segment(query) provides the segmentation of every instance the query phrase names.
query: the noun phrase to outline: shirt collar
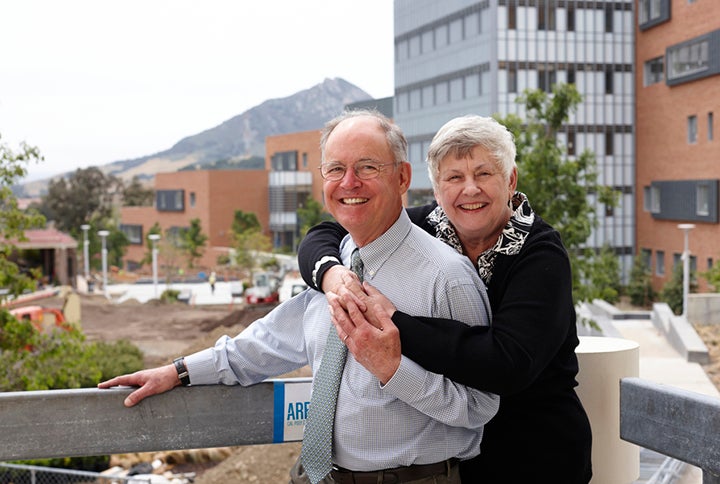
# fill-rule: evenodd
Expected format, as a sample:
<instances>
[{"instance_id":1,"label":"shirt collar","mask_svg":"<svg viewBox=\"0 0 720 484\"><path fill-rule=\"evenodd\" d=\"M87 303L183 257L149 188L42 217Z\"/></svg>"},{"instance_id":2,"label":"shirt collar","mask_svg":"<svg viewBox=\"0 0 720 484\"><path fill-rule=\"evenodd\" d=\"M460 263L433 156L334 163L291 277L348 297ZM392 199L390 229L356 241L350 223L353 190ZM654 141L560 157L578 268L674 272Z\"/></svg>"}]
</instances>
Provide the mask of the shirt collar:
<instances>
[{"instance_id":1,"label":"shirt collar","mask_svg":"<svg viewBox=\"0 0 720 484\"><path fill-rule=\"evenodd\" d=\"M404 209L402 209L396 221L390 228L377 238L364 246L359 248L364 267L364 271L366 275L366 280L372 279L379 269L392 254L403 242L412 228L412 222ZM343 240L340 247L343 264L349 267L351 254L357 246L349 234Z\"/></svg>"}]
</instances>

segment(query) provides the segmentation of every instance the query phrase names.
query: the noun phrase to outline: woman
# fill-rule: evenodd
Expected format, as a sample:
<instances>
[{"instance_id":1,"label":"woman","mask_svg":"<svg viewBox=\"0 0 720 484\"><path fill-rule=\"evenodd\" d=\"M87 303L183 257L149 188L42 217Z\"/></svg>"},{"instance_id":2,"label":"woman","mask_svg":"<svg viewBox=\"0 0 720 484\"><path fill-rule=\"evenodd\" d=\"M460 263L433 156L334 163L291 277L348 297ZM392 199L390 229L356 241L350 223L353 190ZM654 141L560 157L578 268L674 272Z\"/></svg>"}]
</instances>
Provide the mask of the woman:
<instances>
[{"instance_id":1,"label":"woman","mask_svg":"<svg viewBox=\"0 0 720 484\"><path fill-rule=\"evenodd\" d=\"M491 327L470 327L455 321L416 318L395 310L385 297L382 304L361 304L364 315L377 326L394 323L400 331L402 353L430 371L441 373L457 382L501 395L499 414L485 427L481 455L461 465L463 480L474 484L548 482L573 484L590 482L591 474L591 433L588 419L575 391L578 363L574 350L578 343L569 258L557 232L533 212L525 195L515 191L517 182L514 141L508 130L490 117L466 116L450 120L434 137L428 152L428 168L437 203L406 209L414 222L469 257L475 264L487 287L493 316ZM348 281L345 268L336 266L337 245L344 232L336 225L325 223L313 229L301 244L299 254L301 270L307 283L316 288L319 280L327 292L340 293L339 281ZM343 311L334 319L342 338L352 335L351 313ZM392 314L392 322L384 321L381 307ZM368 286L364 287L374 298L383 297Z\"/></svg>"}]
</instances>

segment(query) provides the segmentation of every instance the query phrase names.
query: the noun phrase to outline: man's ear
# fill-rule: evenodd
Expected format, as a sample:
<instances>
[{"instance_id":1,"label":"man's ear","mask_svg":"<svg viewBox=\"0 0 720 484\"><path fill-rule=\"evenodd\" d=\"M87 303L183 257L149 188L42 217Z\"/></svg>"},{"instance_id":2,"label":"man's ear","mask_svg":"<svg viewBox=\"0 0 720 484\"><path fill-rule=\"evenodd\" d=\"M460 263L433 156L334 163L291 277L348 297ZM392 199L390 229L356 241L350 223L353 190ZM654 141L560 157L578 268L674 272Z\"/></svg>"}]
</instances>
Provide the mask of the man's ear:
<instances>
[{"instance_id":1,"label":"man's ear","mask_svg":"<svg viewBox=\"0 0 720 484\"><path fill-rule=\"evenodd\" d=\"M400 184L401 194L404 194L409 188L411 182L412 174L412 168L409 162L403 162L398 165L400 180Z\"/></svg>"}]
</instances>

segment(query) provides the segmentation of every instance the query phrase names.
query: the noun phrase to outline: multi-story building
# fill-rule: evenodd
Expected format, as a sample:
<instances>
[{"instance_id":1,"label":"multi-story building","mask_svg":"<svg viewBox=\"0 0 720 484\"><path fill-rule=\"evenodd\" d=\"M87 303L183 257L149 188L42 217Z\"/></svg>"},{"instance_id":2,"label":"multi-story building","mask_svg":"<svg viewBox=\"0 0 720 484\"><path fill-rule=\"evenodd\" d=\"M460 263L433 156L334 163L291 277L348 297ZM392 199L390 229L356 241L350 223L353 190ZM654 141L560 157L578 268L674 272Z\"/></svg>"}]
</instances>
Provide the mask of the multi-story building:
<instances>
[{"instance_id":1,"label":"multi-story building","mask_svg":"<svg viewBox=\"0 0 720 484\"><path fill-rule=\"evenodd\" d=\"M148 251L145 241L148 230L157 223L162 228L162 234L189 227L192 219L200 219L202 231L208 238L203 257L198 263L199 267L210 268L215 267L219 255L228 255L232 243L231 228L236 210L255 213L265 233L269 235L268 221L269 217L268 202L268 174L266 170L200 170L157 174L155 178L155 204L151 207L122 207L121 212L121 229L129 238L130 244L125 256L126 267L130 270L136 269Z\"/></svg>"},{"instance_id":2,"label":"multi-story building","mask_svg":"<svg viewBox=\"0 0 720 484\"><path fill-rule=\"evenodd\" d=\"M471 113L489 116L497 113L503 116L512 113L525 116L515 99L527 88L550 90L555 82L575 83L584 100L561 134L571 157L588 149L596 154L600 183L611 186L620 194L618 207L605 207L588 193L601 222L587 241L587 246L598 248L608 242L620 257L623 273L627 278L634 251L634 225L633 52L633 0L457 0L450 2L431 0L395 0L395 84L394 119L402 127L410 142L410 159L415 167L409 198L411 204L424 202L432 196L424 161L431 138L440 126L453 117Z\"/></svg>"},{"instance_id":3,"label":"multi-story building","mask_svg":"<svg viewBox=\"0 0 720 484\"><path fill-rule=\"evenodd\" d=\"M272 234L274 247L296 250L301 238L302 221L298 219L297 210L310 197L323 205L323 185L319 170L321 161L320 140L320 130L307 131L266 137L265 141L266 153L266 167L269 171L269 193L270 215L269 227ZM349 109L375 109L392 119L392 98L382 98L353 103L345 107Z\"/></svg>"},{"instance_id":4,"label":"multi-story building","mask_svg":"<svg viewBox=\"0 0 720 484\"><path fill-rule=\"evenodd\" d=\"M303 206L309 197L322 204L322 180L319 175L320 155L320 130L314 130L267 137L265 141L266 153L266 167L269 171L269 225L274 247L296 250L301 238L301 222L298 217L297 209Z\"/></svg>"},{"instance_id":5,"label":"multi-story building","mask_svg":"<svg viewBox=\"0 0 720 484\"><path fill-rule=\"evenodd\" d=\"M637 118L637 189L639 196L637 211L637 241L639 252L652 271L654 285L657 290L669 279L685 248L685 231L678 228L678 224L692 224L696 227L688 232L691 270L699 274L709 269L720 255L720 228L718 217L718 188L720 176L720 146L714 127L714 114L720 111L720 4L715 0L639 0L636 24L636 45L638 72L636 80ZM699 288L703 291L707 286L702 278L698 278Z\"/></svg>"}]
</instances>

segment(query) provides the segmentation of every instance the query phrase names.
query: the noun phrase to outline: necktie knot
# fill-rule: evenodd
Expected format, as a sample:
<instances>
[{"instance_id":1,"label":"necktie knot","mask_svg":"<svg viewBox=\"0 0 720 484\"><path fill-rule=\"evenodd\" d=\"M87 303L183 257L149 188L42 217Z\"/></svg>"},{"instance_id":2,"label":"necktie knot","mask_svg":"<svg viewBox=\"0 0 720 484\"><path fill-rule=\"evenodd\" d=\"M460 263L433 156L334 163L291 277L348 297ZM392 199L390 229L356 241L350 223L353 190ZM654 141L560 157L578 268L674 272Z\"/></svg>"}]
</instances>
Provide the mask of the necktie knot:
<instances>
[{"instance_id":1,"label":"necktie knot","mask_svg":"<svg viewBox=\"0 0 720 484\"><path fill-rule=\"evenodd\" d=\"M363 262L360 256L359 248L355 248L351 255L351 269L358 277L361 283L363 282L364 278L363 276L364 266Z\"/></svg>"}]
</instances>

